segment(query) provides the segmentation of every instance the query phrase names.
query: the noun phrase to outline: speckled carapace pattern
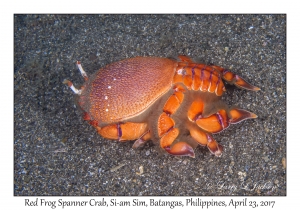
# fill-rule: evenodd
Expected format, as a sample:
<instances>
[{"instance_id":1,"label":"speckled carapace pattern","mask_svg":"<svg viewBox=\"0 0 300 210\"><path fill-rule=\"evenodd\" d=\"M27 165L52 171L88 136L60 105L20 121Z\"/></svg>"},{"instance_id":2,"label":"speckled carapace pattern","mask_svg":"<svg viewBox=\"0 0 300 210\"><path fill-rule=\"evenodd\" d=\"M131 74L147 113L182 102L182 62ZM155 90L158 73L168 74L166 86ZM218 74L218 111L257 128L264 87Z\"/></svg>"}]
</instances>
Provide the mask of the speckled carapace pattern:
<instances>
[{"instance_id":1,"label":"speckled carapace pattern","mask_svg":"<svg viewBox=\"0 0 300 210\"><path fill-rule=\"evenodd\" d=\"M85 106L84 107L85 111L88 112L92 119L96 120L101 123L109 123L124 120L136 116L141 113L152 104L161 96L169 90L172 84L172 80L174 75L177 62L167 58L147 57L136 57L113 63L99 70L91 81L85 88L84 92L82 93Z\"/></svg>"}]
</instances>

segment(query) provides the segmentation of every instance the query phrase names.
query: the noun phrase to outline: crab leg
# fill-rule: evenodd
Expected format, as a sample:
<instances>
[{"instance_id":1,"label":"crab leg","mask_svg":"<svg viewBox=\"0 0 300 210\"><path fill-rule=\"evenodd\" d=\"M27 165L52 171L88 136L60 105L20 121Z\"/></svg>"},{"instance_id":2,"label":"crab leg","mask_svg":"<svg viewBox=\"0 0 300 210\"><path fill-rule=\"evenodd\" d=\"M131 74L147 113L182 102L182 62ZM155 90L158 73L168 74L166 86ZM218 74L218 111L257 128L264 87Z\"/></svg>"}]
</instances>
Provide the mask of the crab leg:
<instances>
[{"instance_id":1,"label":"crab leg","mask_svg":"<svg viewBox=\"0 0 300 210\"><path fill-rule=\"evenodd\" d=\"M180 156L188 156L195 157L193 149L190 145L185 142L178 142L173 145L172 145L174 141L175 141L179 134L179 129L174 127L175 123L172 118L168 116L164 111L160 116L158 122L158 134L161 139L160 140L160 144L161 148L162 148L170 154Z\"/></svg>"},{"instance_id":2,"label":"crab leg","mask_svg":"<svg viewBox=\"0 0 300 210\"><path fill-rule=\"evenodd\" d=\"M225 90L225 87L221 77L220 73L218 72L210 66L203 64L191 63L181 62L183 63L179 63L176 69L176 72L173 79L173 83L183 83L186 87L189 90L193 89L191 90L214 93L218 96L221 96Z\"/></svg>"},{"instance_id":3,"label":"crab leg","mask_svg":"<svg viewBox=\"0 0 300 210\"><path fill-rule=\"evenodd\" d=\"M219 157L222 153L223 149L224 148L215 141L212 136L201 130L197 127L196 126L191 128L190 129L190 134L195 141L199 144L203 146L207 146L211 153ZM188 119L193 122L197 122L200 119L202 119L202 113L204 109L204 103L202 100L198 99L193 102L190 107L188 111ZM210 121L209 124L208 128L211 129L211 127L209 126L216 127Z\"/></svg>"},{"instance_id":4,"label":"crab leg","mask_svg":"<svg viewBox=\"0 0 300 210\"><path fill-rule=\"evenodd\" d=\"M222 109L211 115L207 117L203 117L202 115L204 108L204 102L199 99L199 100L194 101L191 105L188 111L188 118L191 122L195 122L199 127L208 132L212 133L216 133L220 132L225 129L231 124L235 124L247 119L250 119L257 118L257 115L248 111L242 109L234 108L230 109L228 113L227 114L226 110Z\"/></svg>"},{"instance_id":5,"label":"crab leg","mask_svg":"<svg viewBox=\"0 0 300 210\"><path fill-rule=\"evenodd\" d=\"M117 140L121 141L134 140L138 139L142 136L148 131L147 124L148 123L137 123L127 122L125 123L121 123L113 124L102 127L97 126L96 128L99 134L105 138Z\"/></svg>"},{"instance_id":6,"label":"crab leg","mask_svg":"<svg viewBox=\"0 0 300 210\"><path fill-rule=\"evenodd\" d=\"M201 128L211 133L217 133L222 131L227 128L231 124L235 124L247 119L252 119L257 118L257 115L248 111L241 109L236 109L231 109L229 112L229 118L225 110L220 110L216 113L206 118L200 118L196 120L196 124Z\"/></svg>"},{"instance_id":7,"label":"crab leg","mask_svg":"<svg viewBox=\"0 0 300 210\"><path fill-rule=\"evenodd\" d=\"M194 61L187 56L181 55L180 54L179 58L181 62L178 65L176 73L174 77L174 82L182 82L186 85L188 89L198 90L200 88L201 91L206 92L206 91L213 92L215 91L216 95L220 96L225 89L221 82L219 78L220 76L226 81L237 86L237 87L249 90L257 91L261 89L252 85L239 76L224 68L217 66L213 65L199 64L192 62ZM218 84L221 87L217 88Z\"/></svg>"},{"instance_id":8,"label":"crab leg","mask_svg":"<svg viewBox=\"0 0 300 210\"><path fill-rule=\"evenodd\" d=\"M190 134L193 139L199 144L203 146L207 146L211 153L219 157L221 156L223 150L223 146L217 143L217 142L212 136L201 130L198 128L194 127L189 129L190 130Z\"/></svg>"},{"instance_id":9,"label":"crab leg","mask_svg":"<svg viewBox=\"0 0 300 210\"><path fill-rule=\"evenodd\" d=\"M140 141L135 144L134 148L136 148L140 146L150 139L151 137L150 132L148 128L148 124L146 123L135 123L129 122L112 124L101 127L99 126L97 121L91 119L90 115L86 112L85 112L83 116L83 119L89 122L92 126L96 128L98 133L105 138L121 141L135 140Z\"/></svg>"},{"instance_id":10,"label":"crab leg","mask_svg":"<svg viewBox=\"0 0 300 210\"><path fill-rule=\"evenodd\" d=\"M179 134L179 129L175 127L175 123L174 121L170 116L175 113L177 109L178 109L184 98L184 88L180 85L176 85L174 88L174 94L170 96L168 100L166 102L163 108L163 112L160 116L158 120L158 134L161 139L160 140L160 145L164 150L170 154L177 156L186 156L195 157L194 151L192 147L188 143L180 141L175 143L174 142L178 136Z\"/></svg>"},{"instance_id":11,"label":"crab leg","mask_svg":"<svg viewBox=\"0 0 300 210\"><path fill-rule=\"evenodd\" d=\"M199 118L195 121L198 126L203 129L211 133L216 133L220 132L225 129L230 125L228 116L227 115L226 111L222 109L223 110L220 110L214 114L208 117L204 118Z\"/></svg>"},{"instance_id":12,"label":"crab leg","mask_svg":"<svg viewBox=\"0 0 300 210\"><path fill-rule=\"evenodd\" d=\"M216 142L211 135L205 132L213 133L217 133L227 128L231 124L235 124L247 119L257 118L257 115L245 110L236 108L232 108L228 113L223 109L220 110L214 114L204 118L202 115L204 108L204 102L199 99L192 103L188 111L188 118L191 122L195 122L198 127L193 127L189 128L190 134L194 140L198 142L201 146L207 146L211 152L217 156L220 156L222 153L223 147Z\"/></svg>"},{"instance_id":13,"label":"crab leg","mask_svg":"<svg viewBox=\"0 0 300 210\"><path fill-rule=\"evenodd\" d=\"M222 74L222 77L223 79L231 84L233 84L240 88L242 88L248 90L254 91L258 91L261 89L257 87L252 85L244 80L243 78L239 76L224 68L217 66L212 66L212 68L216 69L218 71Z\"/></svg>"}]
</instances>

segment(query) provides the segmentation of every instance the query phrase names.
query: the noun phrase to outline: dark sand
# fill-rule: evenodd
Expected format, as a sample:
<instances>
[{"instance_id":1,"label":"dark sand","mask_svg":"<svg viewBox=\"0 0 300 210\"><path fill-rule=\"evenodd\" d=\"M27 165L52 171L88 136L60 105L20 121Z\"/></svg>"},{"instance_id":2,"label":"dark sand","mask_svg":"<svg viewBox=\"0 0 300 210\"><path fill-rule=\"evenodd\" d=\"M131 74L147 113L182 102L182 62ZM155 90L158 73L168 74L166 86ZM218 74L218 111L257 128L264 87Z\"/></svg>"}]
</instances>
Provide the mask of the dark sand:
<instances>
[{"instance_id":1,"label":"dark sand","mask_svg":"<svg viewBox=\"0 0 300 210\"><path fill-rule=\"evenodd\" d=\"M286 15L84 15L15 15L14 22L14 173L14 195L176 195L286 195L286 170L283 162L286 156ZM257 93L229 87L223 98L230 106L235 105L255 113L260 117L234 125L213 137L225 147L221 158L214 157L206 148L197 147L195 158L160 155L152 144L147 144L142 150L132 150L132 142L121 143L104 139L87 123L82 120L80 111L75 106L73 92L61 82L65 79L71 79L77 87L84 82L75 65L76 60L80 60L89 76L108 63L135 56L150 56L175 57L179 54L186 54L200 61L226 67L262 89ZM139 174L141 166L144 173Z\"/></svg>"}]
</instances>

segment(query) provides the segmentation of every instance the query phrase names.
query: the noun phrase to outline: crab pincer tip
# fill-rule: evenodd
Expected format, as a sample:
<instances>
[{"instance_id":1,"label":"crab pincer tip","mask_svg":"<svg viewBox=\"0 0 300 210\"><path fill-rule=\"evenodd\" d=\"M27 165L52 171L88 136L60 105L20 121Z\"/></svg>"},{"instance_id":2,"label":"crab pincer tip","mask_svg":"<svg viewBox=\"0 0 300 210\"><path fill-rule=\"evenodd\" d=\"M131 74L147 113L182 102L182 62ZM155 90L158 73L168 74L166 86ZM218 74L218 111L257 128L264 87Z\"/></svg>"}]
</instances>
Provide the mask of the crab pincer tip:
<instances>
[{"instance_id":1,"label":"crab pincer tip","mask_svg":"<svg viewBox=\"0 0 300 210\"><path fill-rule=\"evenodd\" d=\"M230 122L231 124L235 124L247 119L253 119L258 117L257 115L253 113L246 110L241 109L237 108L233 109L232 108L229 112L231 116Z\"/></svg>"},{"instance_id":2,"label":"crab pincer tip","mask_svg":"<svg viewBox=\"0 0 300 210\"><path fill-rule=\"evenodd\" d=\"M142 139L141 138L137 139L134 143L132 147L134 149L136 149L144 145L145 143L146 142Z\"/></svg>"},{"instance_id":3,"label":"crab pincer tip","mask_svg":"<svg viewBox=\"0 0 300 210\"><path fill-rule=\"evenodd\" d=\"M254 88L253 86L253 91L257 91L262 90L260 88L255 86Z\"/></svg>"},{"instance_id":4,"label":"crab pincer tip","mask_svg":"<svg viewBox=\"0 0 300 210\"><path fill-rule=\"evenodd\" d=\"M248 90L253 91L258 91L261 89L258 87L254 86L247 82L241 77L237 75L235 75L235 80L234 84L238 87Z\"/></svg>"}]
</instances>

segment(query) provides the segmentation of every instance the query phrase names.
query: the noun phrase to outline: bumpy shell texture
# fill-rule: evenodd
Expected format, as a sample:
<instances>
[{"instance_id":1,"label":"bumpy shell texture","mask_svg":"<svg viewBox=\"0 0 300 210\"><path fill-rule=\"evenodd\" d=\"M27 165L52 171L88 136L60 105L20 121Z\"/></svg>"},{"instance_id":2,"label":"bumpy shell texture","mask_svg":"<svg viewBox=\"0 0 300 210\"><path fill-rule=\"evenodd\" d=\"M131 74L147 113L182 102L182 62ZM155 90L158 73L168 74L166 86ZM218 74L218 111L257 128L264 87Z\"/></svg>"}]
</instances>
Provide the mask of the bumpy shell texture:
<instances>
[{"instance_id":1,"label":"bumpy shell texture","mask_svg":"<svg viewBox=\"0 0 300 210\"><path fill-rule=\"evenodd\" d=\"M136 116L144 112L146 109L171 88L177 62L167 58L145 57L135 57L110 64L100 70L84 85L85 87L79 100L83 109L90 115L91 119L95 120L101 123L111 123L125 120Z\"/></svg>"}]
</instances>

